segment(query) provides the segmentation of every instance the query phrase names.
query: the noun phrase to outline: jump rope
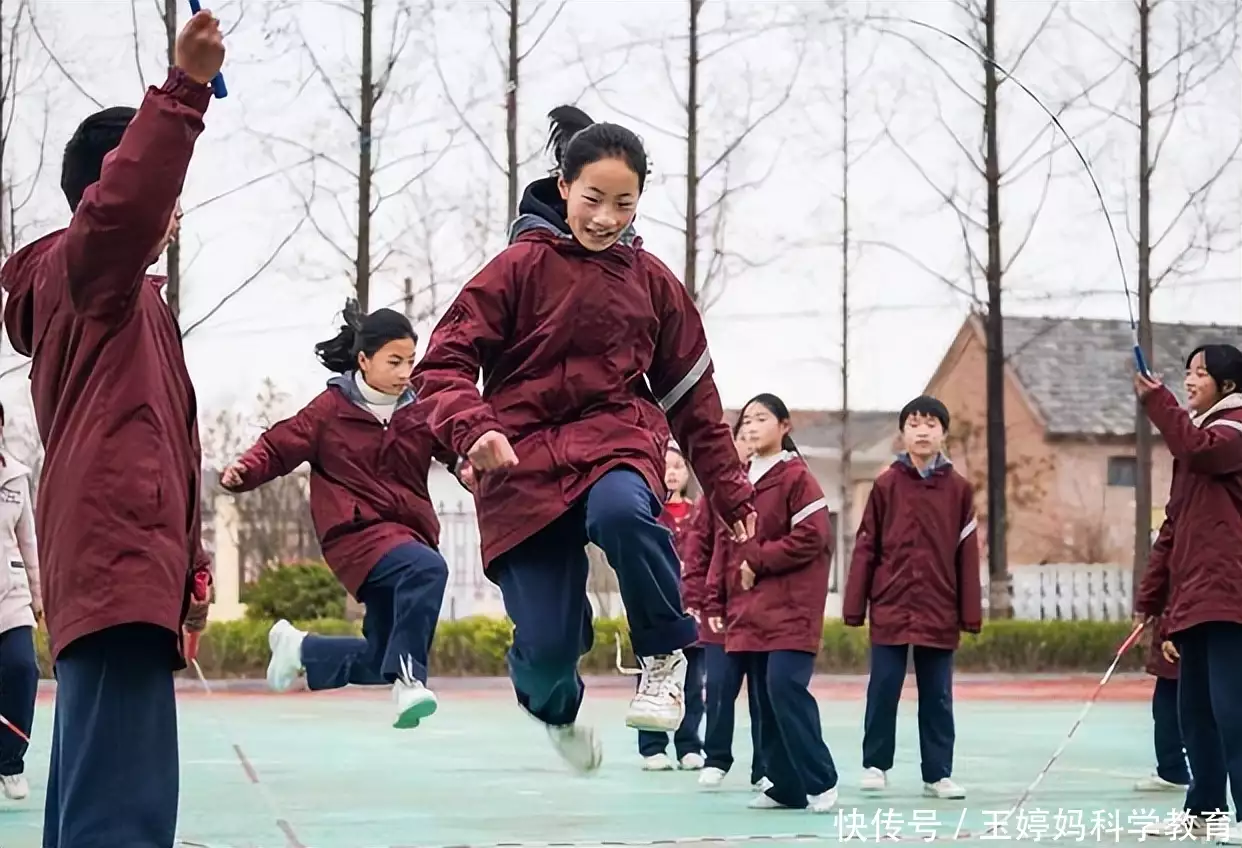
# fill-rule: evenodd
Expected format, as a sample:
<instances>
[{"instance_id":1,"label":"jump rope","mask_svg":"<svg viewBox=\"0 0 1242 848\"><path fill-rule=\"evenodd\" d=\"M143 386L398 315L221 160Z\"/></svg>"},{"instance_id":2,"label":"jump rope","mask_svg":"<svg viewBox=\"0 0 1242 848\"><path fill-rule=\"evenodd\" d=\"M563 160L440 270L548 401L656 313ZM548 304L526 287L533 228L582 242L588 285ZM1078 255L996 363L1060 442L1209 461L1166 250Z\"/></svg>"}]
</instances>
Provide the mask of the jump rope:
<instances>
[{"instance_id":1,"label":"jump rope","mask_svg":"<svg viewBox=\"0 0 1242 848\"><path fill-rule=\"evenodd\" d=\"M1145 376L1151 376L1140 341L1125 265L1116 231L1101 188L1085 156L1055 114L1016 76L961 38L936 26L916 19L892 16L872 16L867 21L913 25L938 34L963 47L1021 89L1047 116L1076 154L1095 192L1112 241L1126 300L1133 339L1133 355L1137 370ZM1009 811L1006 821L1026 803L1068 745L1115 671L1125 653L1136 643L1145 626L1145 622L1139 622L1118 650L1112 662L1066 736L1047 763ZM290 848L297 848L301 845L287 819L281 815L275 800L238 744L229 742L249 780L260 789ZM186 648L187 657L209 698L214 694L196 657L200 633L187 633ZM625 667L623 663L621 637L616 635L616 667L622 674L636 676L642 674L642 669ZM205 573L196 580L194 594L198 601L207 601L209 586ZM227 97L228 92L222 73L218 73L211 82L214 96L219 99ZM0 723L28 744L30 737L1 714ZM196 14L202 9L199 0L189 0L191 13ZM994 831L1003 825L993 824L989 829ZM229 737L217 728L227 743Z\"/></svg>"}]
</instances>

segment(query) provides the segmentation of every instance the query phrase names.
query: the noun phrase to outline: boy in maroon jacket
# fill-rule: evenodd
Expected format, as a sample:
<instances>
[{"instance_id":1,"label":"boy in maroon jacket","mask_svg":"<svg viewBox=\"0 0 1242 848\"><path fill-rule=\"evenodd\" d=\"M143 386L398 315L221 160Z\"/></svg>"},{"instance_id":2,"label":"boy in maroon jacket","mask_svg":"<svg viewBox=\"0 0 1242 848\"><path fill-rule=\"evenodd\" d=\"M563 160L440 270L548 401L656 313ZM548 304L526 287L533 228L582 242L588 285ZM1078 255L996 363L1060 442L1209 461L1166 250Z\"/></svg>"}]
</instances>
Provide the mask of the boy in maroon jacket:
<instances>
[{"instance_id":1,"label":"boy in maroon jacket","mask_svg":"<svg viewBox=\"0 0 1242 848\"><path fill-rule=\"evenodd\" d=\"M1153 733L1157 767L1154 773L1136 783L1135 791L1146 792L1186 791L1190 783L1190 775L1178 720L1178 666L1163 655L1160 624L1157 620L1146 632L1150 640L1146 671L1156 678L1152 698ZM1152 558L1162 554L1159 547L1152 550Z\"/></svg>"},{"instance_id":2,"label":"boy in maroon jacket","mask_svg":"<svg viewBox=\"0 0 1242 848\"><path fill-rule=\"evenodd\" d=\"M981 579L972 488L941 452L950 419L943 402L924 395L911 401L900 413L899 426L906 451L875 482L859 526L843 604L843 619L848 626L863 626L870 606L872 644L863 747L864 791L884 790L894 761L897 710L912 648L918 690L918 718L924 794L934 798L964 798L965 790L951 779L955 731L952 704L952 666L961 631L977 633L981 630Z\"/></svg>"},{"instance_id":3,"label":"boy in maroon jacket","mask_svg":"<svg viewBox=\"0 0 1242 848\"><path fill-rule=\"evenodd\" d=\"M225 49L217 21L206 11L190 18L177 39L175 65L162 87L149 89L139 110L112 108L86 118L65 149L61 184L73 213L70 224L13 254L0 273L7 299L4 324L16 351L32 357L31 390L40 437L46 451L36 524L41 545L47 625L58 685L42 845L60 848L112 845L130 848L168 848L175 838L179 773L174 672L185 666L180 639L183 626L198 629L205 624L206 604L193 604L194 572L211 566L200 547L200 453L194 396L175 319L160 294L161 280L146 275L177 231L178 200Z\"/></svg>"}]
</instances>

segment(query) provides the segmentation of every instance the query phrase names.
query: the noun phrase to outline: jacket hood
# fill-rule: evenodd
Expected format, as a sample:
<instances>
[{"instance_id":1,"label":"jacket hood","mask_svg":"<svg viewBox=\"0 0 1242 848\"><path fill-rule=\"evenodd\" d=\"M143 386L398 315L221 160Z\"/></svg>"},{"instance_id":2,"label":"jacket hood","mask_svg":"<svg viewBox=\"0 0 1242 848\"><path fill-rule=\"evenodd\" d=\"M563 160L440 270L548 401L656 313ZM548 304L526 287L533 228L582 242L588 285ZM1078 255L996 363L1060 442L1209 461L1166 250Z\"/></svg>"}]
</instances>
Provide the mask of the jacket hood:
<instances>
[{"instance_id":1,"label":"jacket hood","mask_svg":"<svg viewBox=\"0 0 1242 848\"><path fill-rule=\"evenodd\" d=\"M1192 415L1192 423L1197 427L1202 427L1210 419L1217 415L1231 411L1242 409L1242 393L1236 392L1225 396L1207 411L1197 415Z\"/></svg>"},{"instance_id":2,"label":"jacket hood","mask_svg":"<svg viewBox=\"0 0 1242 848\"><path fill-rule=\"evenodd\" d=\"M351 371L344 374L335 376L328 380L327 385L336 388L349 400L356 405L364 409L368 408L367 402L357 384L357 371ZM412 403L418 398L412 388L407 387L395 404L394 411Z\"/></svg>"},{"instance_id":3,"label":"jacket hood","mask_svg":"<svg viewBox=\"0 0 1242 848\"><path fill-rule=\"evenodd\" d=\"M938 453L928 464L923 471L919 472L908 452L903 452L898 455L896 462L903 467L926 478L931 476L944 469L952 468L952 461L942 453Z\"/></svg>"},{"instance_id":4,"label":"jacket hood","mask_svg":"<svg viewBox=\"0 0 1242 848\"><path fill-rule=\"evenodd\" d=\"M23 356L30 356L34 346L35 325L34 314L34 288L41 266L57 243L60 233L56 232L34 242L12 254L0 270L0 285L6 296L3 318L4 328L16 352Z\"/></svg>"},{"instance_id":5,"label":"jacket hood","mask_svg":"<svg viewBox=\"0 0 1242 848\"><path fill-rule=\"evenodd\" d=\"M573 240L572 232L567 222L566 202L560 197L557 177L553 176L534 181L526 187L518 207L518 216L511 225L509 231L509 244L516 242L523 233L534 231L545 231L567 240ZM627 245L632 244L637 236L632 223L622 232L618 242Z\"/></svg>"}]
</instances>

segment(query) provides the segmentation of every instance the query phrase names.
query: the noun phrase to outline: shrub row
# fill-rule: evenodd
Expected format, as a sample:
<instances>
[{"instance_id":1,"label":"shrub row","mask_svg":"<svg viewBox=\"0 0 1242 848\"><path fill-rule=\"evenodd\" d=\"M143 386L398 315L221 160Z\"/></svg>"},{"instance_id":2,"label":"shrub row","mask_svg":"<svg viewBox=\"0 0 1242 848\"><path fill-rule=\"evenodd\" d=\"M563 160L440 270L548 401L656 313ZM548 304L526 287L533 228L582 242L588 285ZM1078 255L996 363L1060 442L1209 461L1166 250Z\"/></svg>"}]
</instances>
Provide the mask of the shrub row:
<instances>
[{"instance_id":1,"label":"shrub row","mask_svg":"<svg viewBox=\"0 0 1242 848\"><path fill-rule=\"evenodd\" d=\"M960 671L1027 673L1052 672L1101 672L1106 669L1131 628L1129 622L1058 621L989 621L979 636L965 636L955 662ZM434 676L505 676L505 653L511 641L512 625L507 619L476 617L440 622L429 667ZM210 624L200 641L199 660L205 674L212 679L262 677L269 655L267 638L270 621L248 619ZM866 673L869 638L865 629L845 627L839 620L825 621L822 647L816 663L820 673ZM623 619L598 619L595 623L595 644L582 663L583 673L608 674L615 671L615 638L620 633L626 664L634 664ZM334 619L299 622L301 628L324 635L359 634L359 624ZM1126 656L1118 670L1141 670L1145 659L1142 648L1135 648ZM40 631L39 646L40 662L46 676L48 669L45 635Z\"/></svg>"}]
</instances>

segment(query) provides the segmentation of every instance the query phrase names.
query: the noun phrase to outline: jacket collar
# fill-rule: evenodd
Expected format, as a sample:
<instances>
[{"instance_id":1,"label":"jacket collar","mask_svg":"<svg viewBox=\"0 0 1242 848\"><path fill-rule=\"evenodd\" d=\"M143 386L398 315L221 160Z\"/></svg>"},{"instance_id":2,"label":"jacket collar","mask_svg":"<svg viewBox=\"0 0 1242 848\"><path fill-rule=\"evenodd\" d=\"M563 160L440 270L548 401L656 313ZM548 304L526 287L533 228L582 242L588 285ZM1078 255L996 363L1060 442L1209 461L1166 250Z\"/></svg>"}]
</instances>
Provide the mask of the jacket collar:
<instances>
[{"instance_id":1,"label":"jacket collar","mask_svg":"<svg viewBox=\"0 0 1242 848\"><path fill-rule=\"evenodd\" d=\"M1208 410L1200 414L1191 416L1191 420L1195 427L1201 428L1212 418L1221 413L1234 410L1242 410L1242 392L1234 392L1224 397Z\"/></svg>"}]
</instances>

